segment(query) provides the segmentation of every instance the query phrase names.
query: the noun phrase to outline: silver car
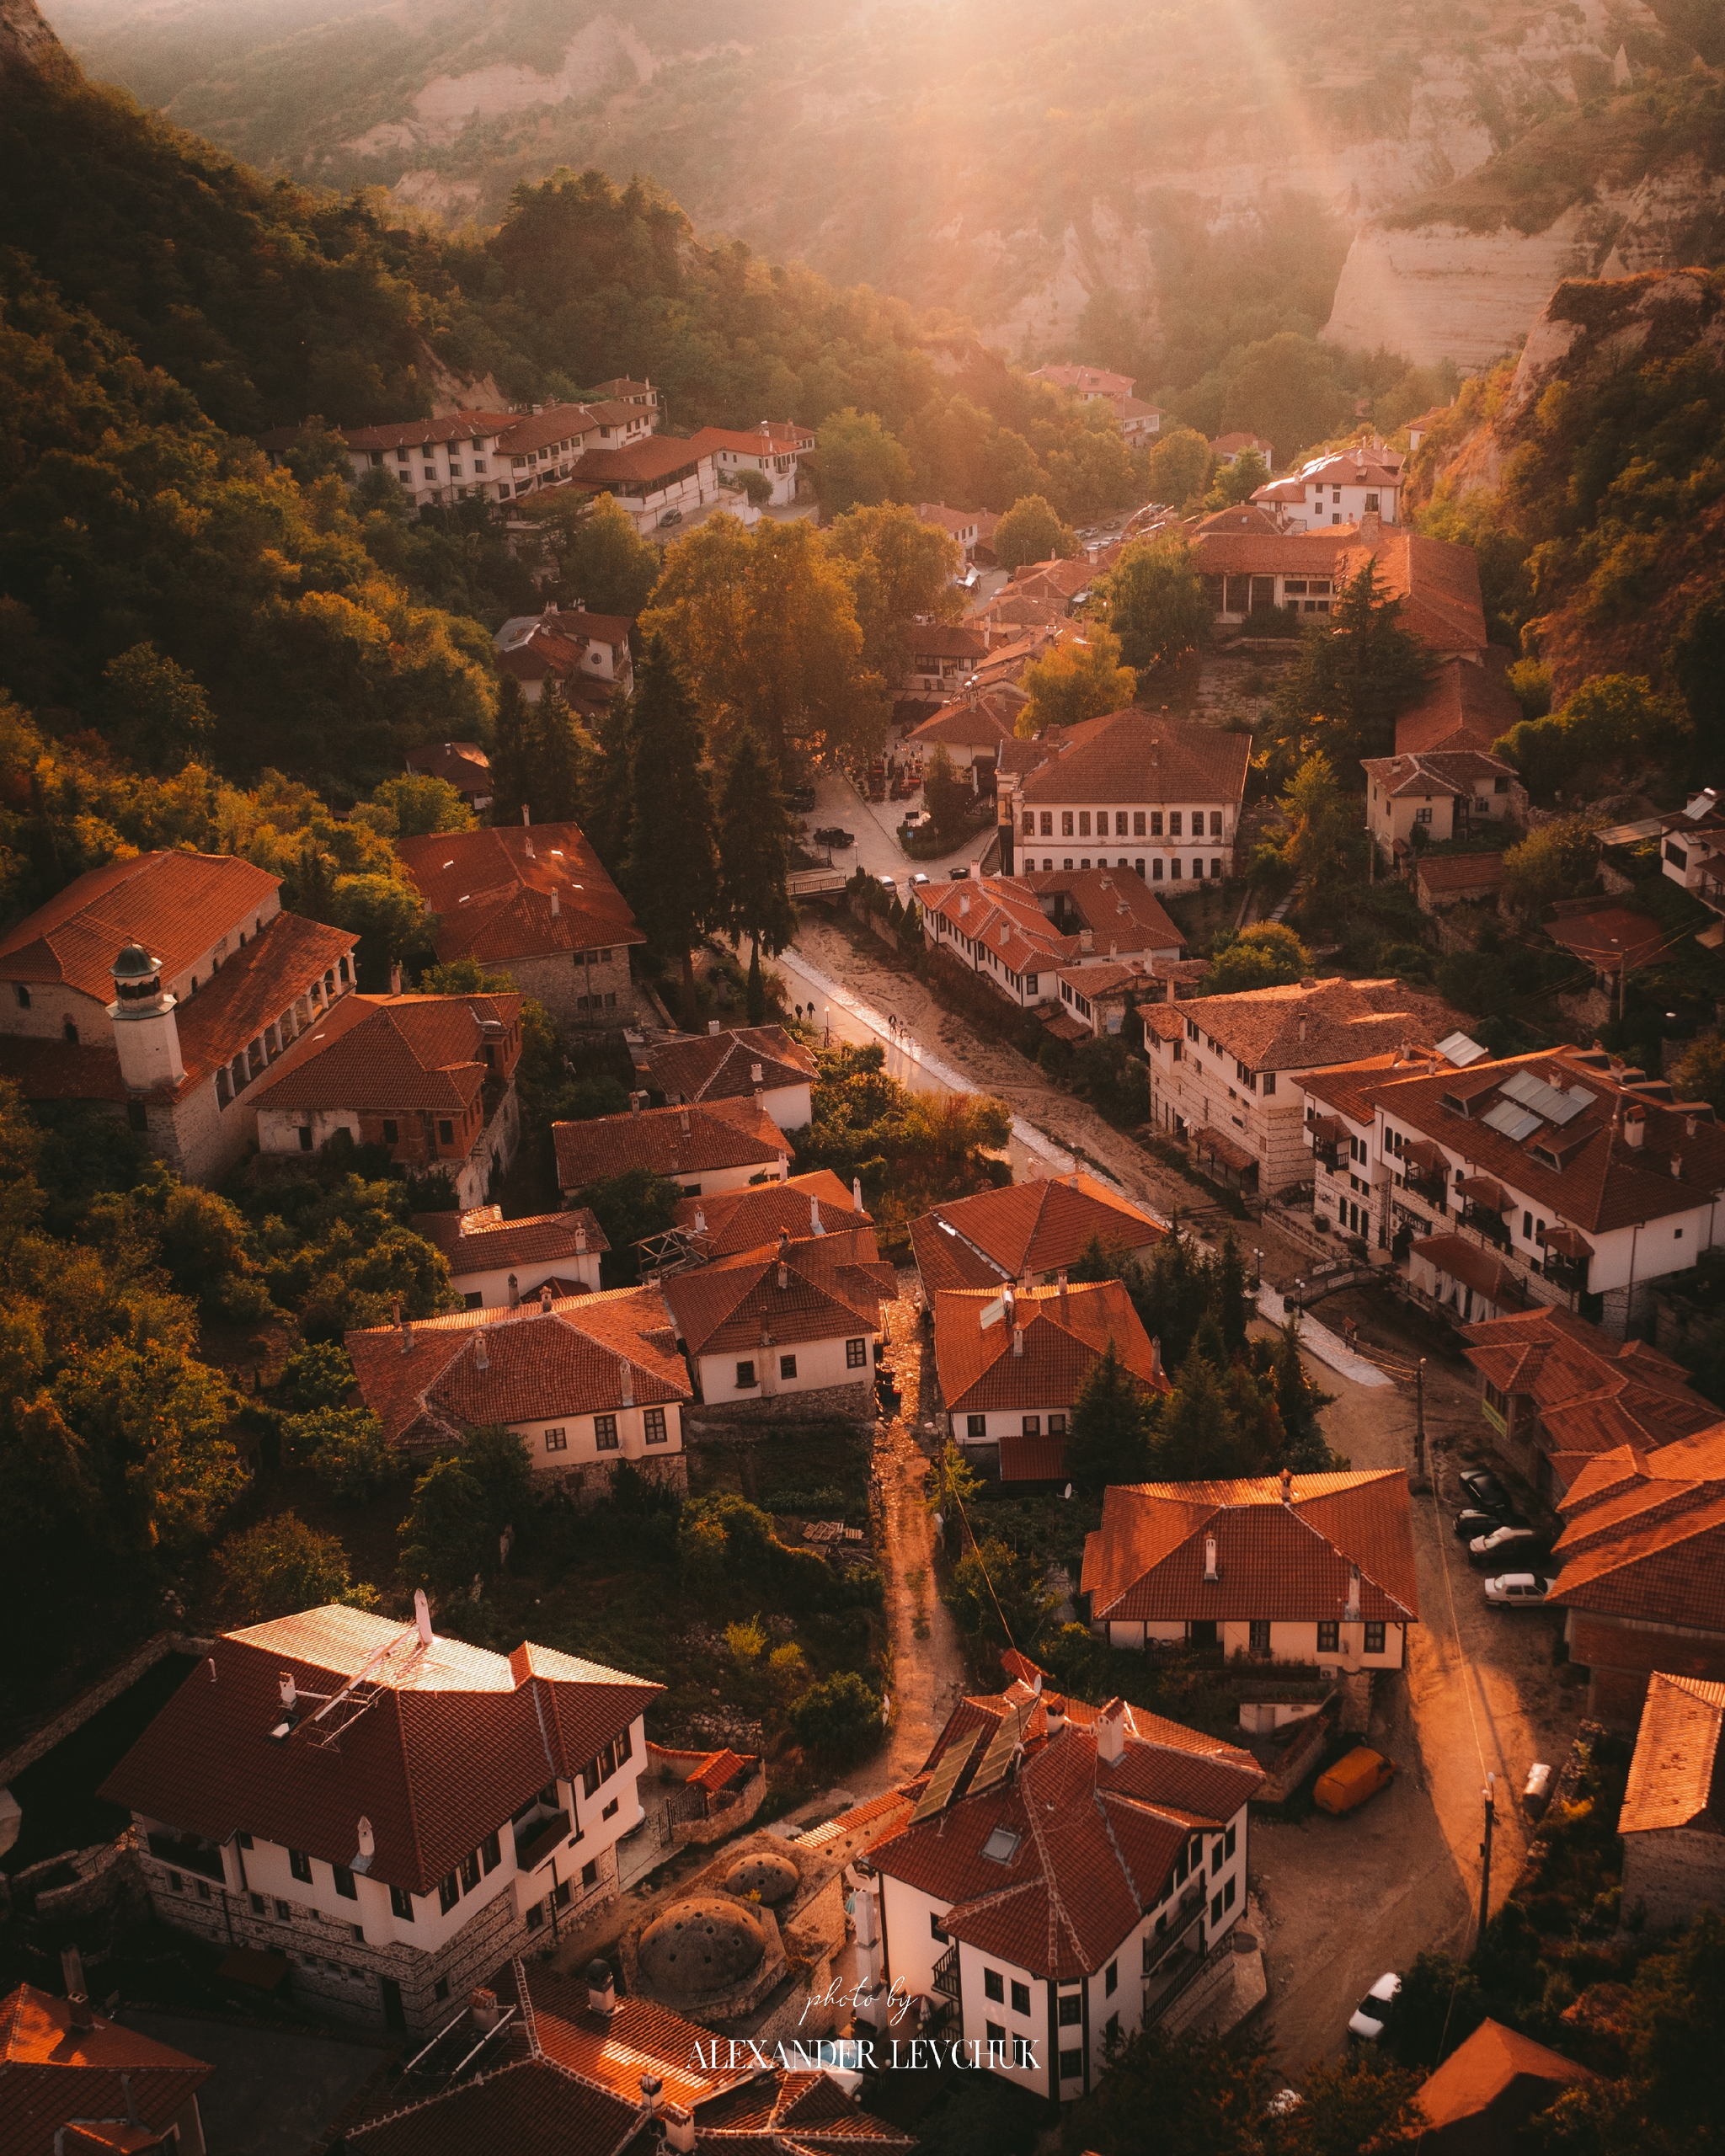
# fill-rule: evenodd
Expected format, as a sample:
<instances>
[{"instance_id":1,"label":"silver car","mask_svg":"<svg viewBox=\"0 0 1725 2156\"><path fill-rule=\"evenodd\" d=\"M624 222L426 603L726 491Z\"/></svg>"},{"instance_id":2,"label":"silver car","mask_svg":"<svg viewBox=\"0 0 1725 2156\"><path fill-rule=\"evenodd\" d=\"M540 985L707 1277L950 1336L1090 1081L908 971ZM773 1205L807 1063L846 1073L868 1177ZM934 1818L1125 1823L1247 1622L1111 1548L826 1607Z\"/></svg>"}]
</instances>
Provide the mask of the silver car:
<instances>
[{"instance_id":1,"label":"silver car","mask_svg":"<svg viewBox=\"0 0 1725 2156\"><path fill-rule=\"evenodd\" d=\"M1530 1608L1542 1605L1557 1583L1556 1578L1521 1572L1486 1579L1482 1586L1487 1605L1497 1609Z\"/></svg>"},{"instance_id":2,"label":"silver car","mask_svg":"<svg viewBox=\"0 0 1725 2156\"><path fill-rule=\"evenodd\" d=\"M1348 2020L1348 2032L1350 2036L1366 2041L1375 2041L1381 2037L1403 1986L1400 1974L1388 1972L1376 1981Z\"/></svg>"}]
</instances>

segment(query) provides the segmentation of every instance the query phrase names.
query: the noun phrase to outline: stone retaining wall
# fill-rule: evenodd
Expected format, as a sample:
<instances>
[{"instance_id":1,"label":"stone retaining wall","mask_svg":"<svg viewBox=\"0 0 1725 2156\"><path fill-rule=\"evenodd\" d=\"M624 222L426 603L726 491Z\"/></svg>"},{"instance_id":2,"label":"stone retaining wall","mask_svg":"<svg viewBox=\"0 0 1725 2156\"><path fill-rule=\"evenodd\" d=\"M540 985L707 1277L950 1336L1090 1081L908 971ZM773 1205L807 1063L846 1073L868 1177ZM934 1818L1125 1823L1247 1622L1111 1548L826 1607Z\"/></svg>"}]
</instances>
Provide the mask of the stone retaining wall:
<instances>
[{"instance_id":1,"label":"stone retaining wall","mask_svg":"<svg viewBox=\"0 0 1725 2156\"><path fill-rule=\"evenodd\" d=\"M878 1418L873 1381L864 1381L777 1395L769 1398L713 1404L698 1403L685 1410L685 1434L700 1437L722 1433L728 1439L747 1435L754 1429L782 1428L787 1425L835 1419L871 1423Z\"/></svg>"}]
</instances>

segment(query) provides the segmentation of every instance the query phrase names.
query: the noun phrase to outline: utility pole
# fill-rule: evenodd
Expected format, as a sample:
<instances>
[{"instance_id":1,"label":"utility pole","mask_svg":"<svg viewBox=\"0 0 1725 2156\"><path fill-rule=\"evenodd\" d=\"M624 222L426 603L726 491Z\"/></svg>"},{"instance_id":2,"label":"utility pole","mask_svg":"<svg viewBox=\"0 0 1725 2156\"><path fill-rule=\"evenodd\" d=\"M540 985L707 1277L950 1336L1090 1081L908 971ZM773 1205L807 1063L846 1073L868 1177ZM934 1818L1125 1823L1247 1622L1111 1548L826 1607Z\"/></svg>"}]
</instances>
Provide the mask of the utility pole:
<instances>
[{"instance_id":1,"label":"utility pole","mask_svg":"<svg viewBox=\"0 0 1725 2156\"><path fill-rule=\"evenodd\" d=\"M1417 1491L1423 1491L1427 1486L1425 1466L1425 1437L1423 1412L1423 1375L1427 1358L1420 1357L1416 1364L1416 1427L1414 1437L1414 1472L1412 1486Z\"/></svg>"},{"instance_id":2,"label":"utility pole","mask_svg":"<svg viewBox=\"0 0 1725 2156\"><path fill-rule=\"evenodd\" d=\"M1492 1845L1495 1813L1495 1774L1488 1772L1483 1793L1484 1818L1484 1836L1481 1844L1482 1864L1478 1940L1482 1940L1488 1921Z\"/></svg>"}]
</instances>

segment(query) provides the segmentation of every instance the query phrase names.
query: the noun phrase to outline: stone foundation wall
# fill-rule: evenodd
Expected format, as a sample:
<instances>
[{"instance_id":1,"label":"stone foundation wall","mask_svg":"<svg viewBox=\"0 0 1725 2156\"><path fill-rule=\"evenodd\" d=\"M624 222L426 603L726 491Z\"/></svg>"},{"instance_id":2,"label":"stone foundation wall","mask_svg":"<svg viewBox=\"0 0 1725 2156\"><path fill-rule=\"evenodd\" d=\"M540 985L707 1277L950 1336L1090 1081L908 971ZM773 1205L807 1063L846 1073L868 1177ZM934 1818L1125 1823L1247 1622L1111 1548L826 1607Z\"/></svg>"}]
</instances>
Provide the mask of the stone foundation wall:
<instances>
[{"instance_id":1,"label":"stone foundation wall","mask_svg":"<svg viewBox=\"0 0 1725 2156\"><path fill-rule=\"evenodd\" d=\"M1671 1930L1688 1924L1703 1904L1725 1909L1725 1844L1717 1833L1673 1828L1632 1833L1624 1837L1621 1908L1626 1918L1641 1905L1648 1928L1655 1930Z\"/></svg>"},{"instance_id":2,"label":"stone foundation wall","mask_svg":"<svg viewBox=\"0 0 1725 2156\"><path fill-rule=\"evenodd\" d=\"M562 1499L584 1513L606 1499L622 1455L618 1459L578 1462L566 1468L537 1470L535 1479L536 1495ZM644 1479L682 1497L688 1493L688 1470L686 1454L679 1452L646 1455L629 1462Z\"/></svg>"},{"instance_id":3,"label":"stone foundation wall","mask_svg":"<svg viewBox=\"0 0 1725 2156\"><path fill-rule=\"evenodd\" d=\"M686 1433L698 1437L721 1431L727 1438L746 1433L750 1426L782 1427L801 1422L833 1419L873 1422L878 1416L873 1382L866 1381L776 1395L768 1398L692 1406L685 1411Z\"/></svg>"}]
</instances>

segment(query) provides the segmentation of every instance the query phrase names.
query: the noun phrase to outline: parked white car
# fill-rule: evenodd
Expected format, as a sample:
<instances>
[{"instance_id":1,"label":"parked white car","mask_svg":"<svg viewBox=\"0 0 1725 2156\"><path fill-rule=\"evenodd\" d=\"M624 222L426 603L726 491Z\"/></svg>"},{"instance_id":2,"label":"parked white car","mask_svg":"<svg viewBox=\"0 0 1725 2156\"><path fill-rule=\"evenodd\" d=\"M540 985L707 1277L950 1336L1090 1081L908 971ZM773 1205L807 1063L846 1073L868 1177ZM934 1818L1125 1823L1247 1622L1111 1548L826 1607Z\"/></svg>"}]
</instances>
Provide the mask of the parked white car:
<instances>
[{"instance_id":1,"label":"parked white car","mask_svg":"<svg viewBox=\"0 0 1725 2156\"><path fill-rule=\"evenodd\" d=\"M1525 1572L1505 1574L1483 1582L1484 1598L1490 1607L1503 1609L1541 1607L1557 1582L1555 1578Z\"/></svg>"},{"instance_id":2,"label":"parked white car","mask_svg":"<svg viewBox=\"0 0 1725 2156\"><path fill-rule=\"evenodd\" d=\"M1503 1524L1489 1533L1470 1539L1468 1545L1471 1562L1478 1564L1496 1559L1545 1556L1551 1540L1544 1530L1530 1526Z\"/></svg>"},{"instance_id":3,"label":"parked white car","mask_svg":"<svg viewBox=\"0 0 1725 2156\"><path fill-rule=\"evenodd\" d=\"M1402 1988L1402 1981L1398 1973L1386 1972L1376 1981L1350 2018L1348 2025L1348 2036L1367 2041L1376 2041L1381 2036Z\"/></svg>"}]
</instances>

